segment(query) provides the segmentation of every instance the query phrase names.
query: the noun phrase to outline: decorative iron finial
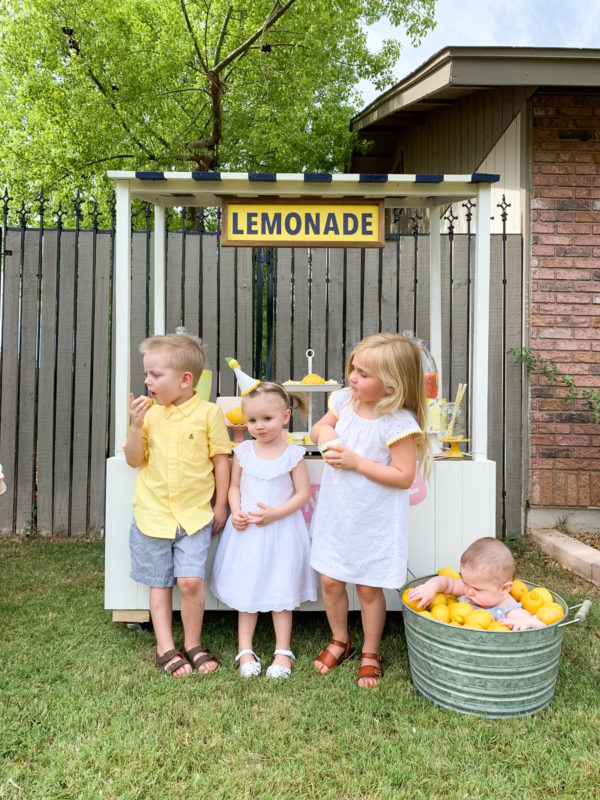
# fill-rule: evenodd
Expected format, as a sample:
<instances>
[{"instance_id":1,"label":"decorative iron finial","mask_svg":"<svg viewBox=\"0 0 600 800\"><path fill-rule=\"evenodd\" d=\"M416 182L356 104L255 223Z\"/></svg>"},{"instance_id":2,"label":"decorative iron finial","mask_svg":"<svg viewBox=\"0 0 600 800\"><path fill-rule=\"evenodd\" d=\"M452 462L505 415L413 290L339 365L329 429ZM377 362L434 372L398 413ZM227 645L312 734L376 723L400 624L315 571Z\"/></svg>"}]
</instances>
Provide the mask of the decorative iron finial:
<instances>
[{"instance_id":1,"label":"decorative iron finial","mask_svg":"<svg viewBox=\"0 0 600 800\"><path fill-rule=\"evenodd\" d=\"M35 199L38 204L38 213L40 220L40 227L43 227L43 221L45 210L45 206L49 203L48 199L44 196L43 191L41 187L39 193Z\"/></svg>"},{"instance_id":2,"label":"decorative iron finial","mask_svg":"<svg viewBox=\"0 0 600 800\"><path fill-rule=\"evenodd\" d=\"M418 209L415 208L413 215L408 218L413 223L412 227L412 231L413 235L418 235L419 231L419 221L424 218L418 214Z\"/></svg>"},{"instance_id":3,"label":"decorative iron finial","mask_svg":"<svg viewBox=\"0 0 600 800\"><path fill-rule=\"evenodd\" d=\"M476 207L476 203L469 200L461 204L466 210L466 221L469 223L472 219L472 209Z\"/></svg>"},{"instance_id":4,"label":"decorative iron finial","mask_svg":"<svg viewBox=\"0 0 600 800\"><path fill-rule=\"evenodd\" d=\"M24 200L21 201L21 207L17 213L18 218L19 217L21 228L25 229L27 224L27 220L30 215L30 210L25 207Z\"/></svg>"},{"instance_id":5,"label":"decorative iron finial","mask_svg":"<svg viewBox=\"0 0 600 800\"><path fill-rule=\"evenodd\" d=\"M62 201L59 201L58 209L54 212L53 216L54 216L57 222L57 227L59 230L62 229L63 217L67 214L62 208Z\"/></svg>"},{"instance_id":6,"label":"decorative iron finial","mask_svg":"<svg viewBox=\"0 0 600 800\"><path fill-rule=\"evenodd\" d=\"M81 197L81 193L79 188L73 201L74 215L76 223L76 227L79 227L79 223L81 219L82 215L81 207L83 203L83 198Z\"/></svg>"},{"instance_id":7,"label":"decorative iron finial","mask_svg":"<svg viewBox=\"0 0 600 800\"><path fill-rule=\"evenodd\" d=\"M454 233L454 227L455 229L454 223L458 218L458 216L454 215L452 206L450 206L447 213L443 217L448 223L448 232L451 238Z\"/></svg>"},{"instance_id":8,"label":"decorative iron finial","mask_svg":"<svg viewBox=\"0 0 600 800\"><path fill-rule=\"evenodd\" d=\"M506 202L505 195L503 192L502 198L502 202L496 205L502 210L501 218L504 223L507 219L507 208L511 207L511 204Z\"/></svg>"},{"instance_id":9,"label":"decorative iron finial","mask_svg":"<svg viewBox=\"0 0 600 800\"><path fill-rule=\"evenodd\" d=\"M90 214L92 221L92 227L94 231L98 230L99 219L101 215L98 209L98 202L94 198L93 202L92 207Z\"/></svg>"}]
</instances>

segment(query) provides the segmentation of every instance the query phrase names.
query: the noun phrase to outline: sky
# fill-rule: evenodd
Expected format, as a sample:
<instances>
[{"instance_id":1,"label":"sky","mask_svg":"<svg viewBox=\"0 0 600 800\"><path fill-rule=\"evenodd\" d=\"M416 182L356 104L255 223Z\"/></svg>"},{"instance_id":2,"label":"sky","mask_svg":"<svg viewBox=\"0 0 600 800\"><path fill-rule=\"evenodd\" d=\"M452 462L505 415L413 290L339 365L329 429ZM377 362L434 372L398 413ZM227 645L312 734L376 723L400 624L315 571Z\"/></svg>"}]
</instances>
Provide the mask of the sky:
<instances>
[{"instance_id":1,"label":"sky","mask_svg":"<svg viewBox=\"0 0 600 800\"><path fill-rule=\"evenodd\" d=\"M520 46L600 48L600 0L437 0L435 16L437 23L436 28L426 36L418 47L413 47L401 29L392 30L386 21L369 28L369 45L376 49L383 38L398 38L404 46L395 73L396 83L408 75L435 53L447 46ZM360 86L366 107L380 93L365 81Z\"/></svg>"}]
</instances>

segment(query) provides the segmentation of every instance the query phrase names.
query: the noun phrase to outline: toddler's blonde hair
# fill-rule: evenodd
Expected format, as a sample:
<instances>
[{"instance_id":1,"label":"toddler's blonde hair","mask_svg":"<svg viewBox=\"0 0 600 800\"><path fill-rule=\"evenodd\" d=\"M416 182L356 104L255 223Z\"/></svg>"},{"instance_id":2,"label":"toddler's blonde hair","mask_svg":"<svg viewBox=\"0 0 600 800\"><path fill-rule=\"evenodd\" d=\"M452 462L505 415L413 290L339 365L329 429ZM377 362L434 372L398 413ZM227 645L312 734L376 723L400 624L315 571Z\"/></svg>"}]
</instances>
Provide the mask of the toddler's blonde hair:
<instances>
[{"instance_id":1,"label":"toddler's blonde hair","mask_svg":"<svg viewBox=\"0 0 600 800\"><path fill-rule=\"evenodd\" d=\"M206 361L205 348L201 340L197 337L186 334L168 334L152 336L142 341L138 350L143 354L162 348L167 353L169 368L182 372L191 372L195 387L202 374Z\"/></svg>"},{"instance_id":2,"label":"toddler's blonde hair","mask_svg":"<svg viewBox=\"0 0 600 800\"><path fill-rule=\"evenodd\" d=\"M379 401L375 407L375 413L380 416L404 409L410 411L415 417L422 432L416 439L417 455L424 477L428 477L431 470L432 452L427 433L428 416L421 353L416 341L398 333L382 332L367 337L357 344L352 351L348 360L346 372L348 379L353 366L353 359L358 352L365 352L370 366L390 392Z\"/></svg>"},{"instance_id":3,"label":"toddler's blonde hair","mask_svg":"<svg viewBox=\"0 0 600 800\"><path fill-rule=\"evenodd\" d=\"M513 580L515 569L514 558L511 551L503 542L493 537L482 537L469 546L462 555L460 564L461 568L470 567L477 570L490 579L497 580L500 585Z\"/></svg>"}]
</instances>

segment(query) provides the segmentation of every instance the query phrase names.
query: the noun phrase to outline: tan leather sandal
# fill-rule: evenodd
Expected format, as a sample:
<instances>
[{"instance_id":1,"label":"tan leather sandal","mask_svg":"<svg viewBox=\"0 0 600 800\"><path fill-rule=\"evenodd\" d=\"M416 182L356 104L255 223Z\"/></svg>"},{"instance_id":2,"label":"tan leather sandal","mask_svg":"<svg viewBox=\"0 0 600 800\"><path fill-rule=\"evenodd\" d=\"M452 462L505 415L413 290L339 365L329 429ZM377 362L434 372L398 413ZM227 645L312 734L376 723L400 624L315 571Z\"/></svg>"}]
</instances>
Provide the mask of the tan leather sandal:
<instances>
[{"instance_id":1,"label":"tan leather sandal","mask_svg":"<svg viewBox=\"0 0 600 800\"><path fill-rule=\"evenodd\" d=\"M323 664L328 668L327 672L339 666L345 661L350 658L355 654L355 649L352 645L350 637L346 643L332 638L328 643L345 649L339 657L334 656L332 652L326 648L320 651L315 660Z\"/></svg>"},{"instance_id":2,"label":"tan leather sandal","mask_svg":"<svg viewBox=\"0 0 600 800\"><path fill-rule=\"evenodd\" d=\"M360 666L358 673L358 679L367 678L373 678L376 683L372 686L366 686L359 684L362 688L370 689L375 687L383 673L383 668L380 666L384 659L381 655L376 653L362 652L360 657L363 659L372 659L377 661L380 665L375 665L369 664Z\"/></svg>"}]
</instances>

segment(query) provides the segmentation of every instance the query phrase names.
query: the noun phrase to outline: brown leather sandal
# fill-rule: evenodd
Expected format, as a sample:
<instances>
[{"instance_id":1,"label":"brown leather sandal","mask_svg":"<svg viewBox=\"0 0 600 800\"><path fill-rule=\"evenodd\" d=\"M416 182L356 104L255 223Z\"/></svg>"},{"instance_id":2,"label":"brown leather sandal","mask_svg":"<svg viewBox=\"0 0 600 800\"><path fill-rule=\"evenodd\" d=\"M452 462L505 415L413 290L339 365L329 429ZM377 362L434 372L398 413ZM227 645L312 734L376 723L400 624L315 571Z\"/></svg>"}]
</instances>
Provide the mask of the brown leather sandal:
<instances>
[{"instance_id":1,"label":"brown leather sandal","mask_svg":"<svg viewBox=\"0 0 600 800\"><path fill-rule=\"evenodd\" d=\"M327 648L321 650L315 660L320 662L328 668L327 672L334 668L339 666L346 660L352 657L355 653L355 649L352 645L351 639L349 637L348 642L341 642L332 638L330 639L329 644L345 648L343 653L339 657L335 657Z\"/></svg>"},{"instance_id":2,"label":"brown leather sandal","mask_svg":"<svg viewBox=\"0 0 600 800\"><path fill-rule=\"evenodd\" d=\"M361 688L374 689L383 673L383 668L379 665L368 664L360 666L358 673L358 679L365 678L372 678L376 680L374 686L364 686L360 684ZM363 659L367 658L375 660L381 664L384 659L380 654L366 652L362 652L360 657Z\"/></svg>"},{"instance_id":3,"label":"brown leather sandal","mask_svg":"<svg viewBox=\"0 0 600 800\"><path fill-rule=\"evenodd\" d=\"M161 656L156 653L155 665L157 669L175 678L184 677L184 675L176 676L173 673L178 669L187 665L192 666L184 654L175 649L173 649L166 652ZM174 658L178 656L178 660L167 666L168 662Z\"/></svg>"},{"instance_id":4,"label":"brown leather sandal","mask_svg":"<svg viewBox=\"0 0 600 800\"><path fill-rule=\"evenodd\" d=\"M217 669L220 664L218 660L207 648L202 645L198 645L185 652L185 656L191 665L193 669L200 672L205 672L200 670L200 666L208 662L215 662L217 665ZM211 673L203 673L207 675Z\"/></svg>"}]
</instances>

